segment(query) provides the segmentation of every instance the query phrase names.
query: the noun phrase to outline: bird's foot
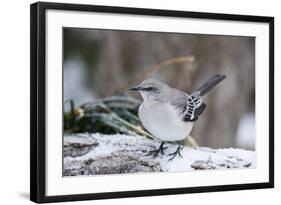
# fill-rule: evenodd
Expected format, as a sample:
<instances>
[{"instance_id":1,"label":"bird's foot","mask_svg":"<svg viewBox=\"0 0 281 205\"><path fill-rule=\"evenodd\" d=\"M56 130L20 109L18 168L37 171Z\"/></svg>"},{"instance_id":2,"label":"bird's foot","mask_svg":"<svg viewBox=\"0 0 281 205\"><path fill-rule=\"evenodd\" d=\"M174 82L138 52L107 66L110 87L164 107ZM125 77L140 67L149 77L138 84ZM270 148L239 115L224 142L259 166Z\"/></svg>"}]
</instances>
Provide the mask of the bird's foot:
<instances>
[{"instance_id":1,"label":"bird's foot","mask_svg":"<svg viewBox=\"0 0 281 205\"><path fill-rule=\"evenodd\" d=\"M164 150L165 150L169 147L164 147L164 142L162 142L159 148L155 150L149 151L148 155L153 155L154 159L155 158L159 155L160 152L163 156L164 154Z\"/></svg>"},{"instance_id":2,"label":"bird's foot","mask_svg":"<svg viewBox=\"0 0 281 205\"><path fill-rule=\"evenodd\" d=\"M169 159L168 160L168 161L172 161L177 155L178 154L182 159L183 157L180 152L183 147L181 146L183 141L181 141L176 151L167 155L168 156L173 156Z\"/></svg>"}]
</instances>

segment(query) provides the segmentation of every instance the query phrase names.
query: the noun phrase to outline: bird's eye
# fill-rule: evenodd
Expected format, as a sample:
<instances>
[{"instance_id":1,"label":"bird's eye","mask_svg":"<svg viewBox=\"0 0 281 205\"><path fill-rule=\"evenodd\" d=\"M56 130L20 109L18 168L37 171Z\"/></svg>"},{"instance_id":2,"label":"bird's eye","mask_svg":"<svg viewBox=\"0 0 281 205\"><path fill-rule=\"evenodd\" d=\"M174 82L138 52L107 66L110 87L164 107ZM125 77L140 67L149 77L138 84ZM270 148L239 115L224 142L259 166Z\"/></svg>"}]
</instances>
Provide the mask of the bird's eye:
<instances>
[{"instance_id":1,"label":"bird's eye","mask_svg":"<svg viewBox=\"0 0 281 205\"><path fill-rule=\"evenodd\" d=\"M153 91L155 89L152 87L147 87L143 89L146 91Z\"/></svg>"}]
</instances>

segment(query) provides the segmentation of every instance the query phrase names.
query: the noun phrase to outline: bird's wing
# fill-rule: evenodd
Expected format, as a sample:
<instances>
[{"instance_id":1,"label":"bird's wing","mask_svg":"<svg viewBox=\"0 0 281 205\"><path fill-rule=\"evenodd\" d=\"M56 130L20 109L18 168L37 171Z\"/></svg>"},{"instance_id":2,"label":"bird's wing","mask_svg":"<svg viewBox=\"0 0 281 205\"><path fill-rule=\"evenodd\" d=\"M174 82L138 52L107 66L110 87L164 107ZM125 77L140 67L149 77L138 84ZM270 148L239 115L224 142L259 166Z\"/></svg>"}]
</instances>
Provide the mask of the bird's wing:
<instances>
[{"instance_id":1,"label":"bird's wing","mask_svg":"<svg viewBox=\"0 0 281 205\"><path fill-rule=\"evenodd\" d=\"M179 113L182 117L182 120L188 122L192 122L197 120L200 114L202 114L202 113L206 107L206 105L199 97L183 93L180 95L175 95L177 96L171 99L171 104L177 109Z\"/></svg>"}]
</instances>

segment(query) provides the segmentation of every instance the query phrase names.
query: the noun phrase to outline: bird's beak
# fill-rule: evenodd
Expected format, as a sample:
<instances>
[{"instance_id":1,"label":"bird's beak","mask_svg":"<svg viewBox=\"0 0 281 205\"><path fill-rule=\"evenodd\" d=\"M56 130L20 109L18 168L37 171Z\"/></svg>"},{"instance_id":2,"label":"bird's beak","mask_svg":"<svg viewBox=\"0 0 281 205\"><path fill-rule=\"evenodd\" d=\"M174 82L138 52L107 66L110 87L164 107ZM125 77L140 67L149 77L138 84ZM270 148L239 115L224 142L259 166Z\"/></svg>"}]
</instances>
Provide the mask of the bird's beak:
<instances>
[{"instance_id":1,"label":"bird's beak","mask_svg":"<svg viewBox=\"0 0 281 205\"><path fill-rule=\"evenodd\" d=\"M141 88L137 86L138 87L133 87L128 90L132 91L137 91L141 90Z\"/></svg>"}]
</instances>

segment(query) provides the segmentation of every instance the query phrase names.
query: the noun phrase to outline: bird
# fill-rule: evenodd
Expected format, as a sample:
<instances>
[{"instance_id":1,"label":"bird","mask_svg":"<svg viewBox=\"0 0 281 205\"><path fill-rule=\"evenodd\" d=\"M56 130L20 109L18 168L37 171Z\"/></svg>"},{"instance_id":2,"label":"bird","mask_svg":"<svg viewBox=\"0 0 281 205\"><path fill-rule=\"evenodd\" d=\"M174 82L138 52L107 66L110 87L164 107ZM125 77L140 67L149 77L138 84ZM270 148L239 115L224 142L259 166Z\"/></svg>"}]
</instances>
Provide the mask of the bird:
<instances>
[{"instance_id":1,"label":"bird","mask_svg":"<svg viewBox=\"0 0 281 205\"><path fill-rule=\"evenodd\" d=\"M224 75L217 74L210 78L200 87L190 94L188 94L178 89L174 88L159 80L151 78L146 79L136 86L129 89L131 91L138 91L142 97L143 100L138 109L138 116L145 129L151 133L155 139L161 142L160 146L157 150L150 151L155 157L160 153L164 155L164 150L168 148L163 146L166 143L174 143L178 144L176 151L169 154L170 157L169 161L174 159L178 154L181 158L182 156L180 152L184 139L192 132L193 125L206 108L206 105L203 100L206 95L223 80L227 77Z\"/></svg>"}]
</instances>

